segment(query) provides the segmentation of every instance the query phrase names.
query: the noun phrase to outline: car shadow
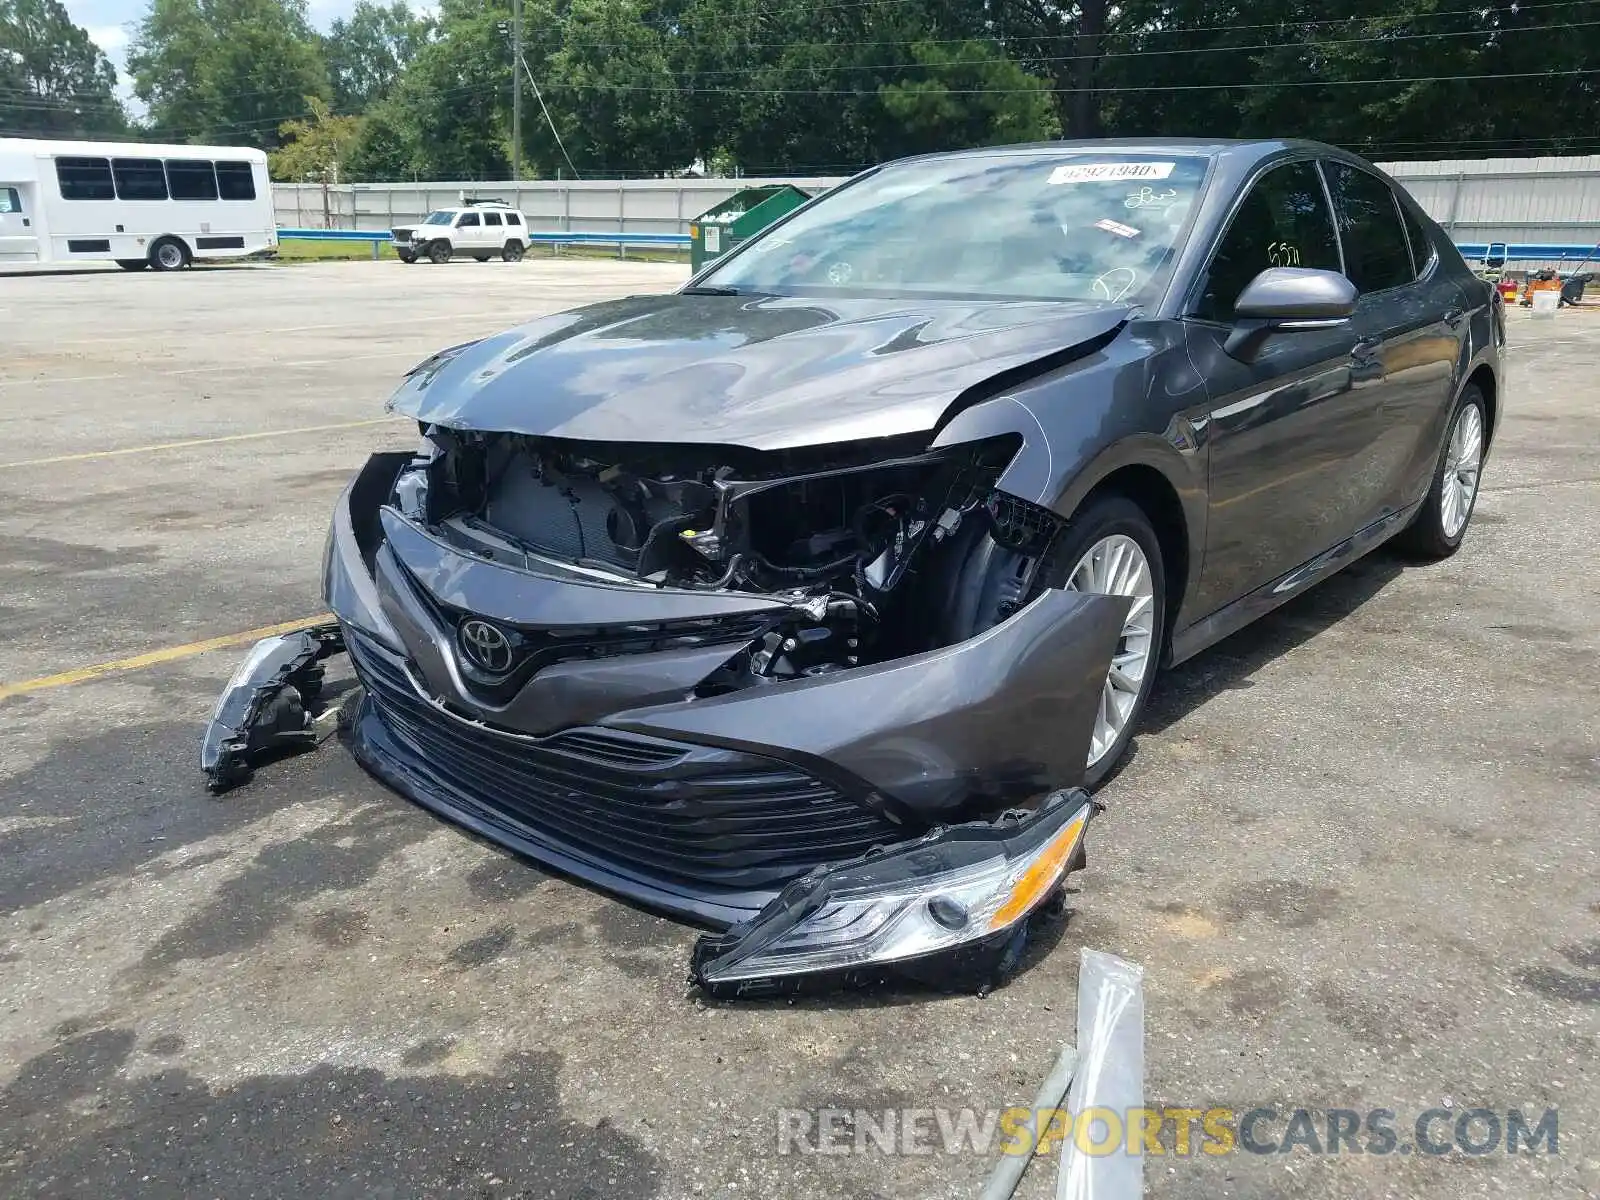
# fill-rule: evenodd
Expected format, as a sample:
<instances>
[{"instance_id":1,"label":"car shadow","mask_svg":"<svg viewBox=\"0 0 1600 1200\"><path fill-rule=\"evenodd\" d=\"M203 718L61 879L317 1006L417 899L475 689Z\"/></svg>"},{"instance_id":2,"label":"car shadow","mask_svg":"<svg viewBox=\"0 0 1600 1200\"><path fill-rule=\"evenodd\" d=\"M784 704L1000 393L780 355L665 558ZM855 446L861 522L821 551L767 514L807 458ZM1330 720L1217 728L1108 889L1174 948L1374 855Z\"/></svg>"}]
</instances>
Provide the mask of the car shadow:
<instances>
[{"instance_id":1,"label":"car shadow","mask_svg":"<svg viewBox=\"0 0 1600 1200\"><path fill-rule=\"evenodd\" d=\"M1275 610L1158 677L1140 727L1140 734L1162 733L1220 692L1250 688L1254 672L1349 616L1413 564L1396 552L1381 548L1317 584ZM1135 756L1128 755L1112 777L1128 765Z\"/></svg>"}]
</instances>

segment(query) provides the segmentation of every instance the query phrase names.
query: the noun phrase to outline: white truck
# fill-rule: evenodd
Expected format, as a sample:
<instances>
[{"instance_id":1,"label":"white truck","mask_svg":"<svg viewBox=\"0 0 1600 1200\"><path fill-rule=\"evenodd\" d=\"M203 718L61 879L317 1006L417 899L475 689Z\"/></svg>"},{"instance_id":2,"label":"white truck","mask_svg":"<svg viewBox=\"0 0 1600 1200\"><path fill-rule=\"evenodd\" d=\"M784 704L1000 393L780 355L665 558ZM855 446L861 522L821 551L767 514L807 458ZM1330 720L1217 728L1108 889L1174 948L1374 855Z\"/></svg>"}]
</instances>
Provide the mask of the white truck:
<instances>
[{"instance_id":1,"label":"white truck","mask_svg":"<svg viewBox=\"0 0 1600 1200\"><path fill-rule=\"evenodd\" d=\"M401 261L410 264L424 257L435 263L445 263L455 256L468 256L482 263L497 256L508 262L520 261L529 245L525 219L519 210L499 200L465 200L461 206L433 211L420 224L392 227L391 243Z\"/></svg>"},{"instance_id":2,"label":"white truck","mask_svg":"<svg viewBox=\"0 0 1600 1200\"><path fill-rule=\"evenodd\" d=\"M275 248L278 240L265 152L253 148L0 138L0 264L114 261L126 270L175 270L200 260L241 257Z\"/></svg>"}]
</instances>

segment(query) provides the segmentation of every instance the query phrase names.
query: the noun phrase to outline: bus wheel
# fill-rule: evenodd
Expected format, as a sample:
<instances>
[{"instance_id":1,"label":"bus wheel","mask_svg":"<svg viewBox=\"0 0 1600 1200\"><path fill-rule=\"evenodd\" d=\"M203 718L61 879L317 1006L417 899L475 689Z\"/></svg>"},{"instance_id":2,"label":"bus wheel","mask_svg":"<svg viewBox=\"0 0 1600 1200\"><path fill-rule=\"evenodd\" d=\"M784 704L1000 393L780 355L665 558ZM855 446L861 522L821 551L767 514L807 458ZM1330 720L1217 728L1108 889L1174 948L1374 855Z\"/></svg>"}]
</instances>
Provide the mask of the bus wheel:
<instances>
[{"instance_id":1,"label":"bus wheel","mask_svg":"<svg viewBox=\"0 0 1600 1200\"><path fill-rule=\"evenodd\" d=\"M190 256L187 248L181 240L174 238L160 238L152 245L149 252L149 264L159 271L168 271L180 269L189 264Z\"/></svg>"},{"instance_id":2,"label":"bus wheel","mask_svg":"<svg viewBox=\"0 0 1600 1200\"><path fill-rule=\"evenodd\" d=\"M116 261L118 266L123 269L129 271L140 271L145 269L150 265L147 259L118 259Z\"/></svg>"}]
</instances>

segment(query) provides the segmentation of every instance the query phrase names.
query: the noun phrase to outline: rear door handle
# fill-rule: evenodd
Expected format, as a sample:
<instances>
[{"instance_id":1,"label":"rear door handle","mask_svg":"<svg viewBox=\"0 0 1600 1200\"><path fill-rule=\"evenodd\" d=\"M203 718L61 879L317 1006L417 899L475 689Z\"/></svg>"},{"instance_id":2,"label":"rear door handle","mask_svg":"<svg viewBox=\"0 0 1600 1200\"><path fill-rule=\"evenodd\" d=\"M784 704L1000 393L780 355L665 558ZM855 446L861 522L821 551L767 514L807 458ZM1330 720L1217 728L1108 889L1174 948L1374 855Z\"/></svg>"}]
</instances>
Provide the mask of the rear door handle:
<instances>
[{"instance_id":1,"label":"rear door handle","mask_svg":"<svg viewBox=\"0 0 1600 1200\"><path fill-rule=\"evenodd\" d=\"M1464 309L1453 307L1445 311L1443 320L1452 329L1458 327L1465 316Z\"/></svg>"}]
</instances>

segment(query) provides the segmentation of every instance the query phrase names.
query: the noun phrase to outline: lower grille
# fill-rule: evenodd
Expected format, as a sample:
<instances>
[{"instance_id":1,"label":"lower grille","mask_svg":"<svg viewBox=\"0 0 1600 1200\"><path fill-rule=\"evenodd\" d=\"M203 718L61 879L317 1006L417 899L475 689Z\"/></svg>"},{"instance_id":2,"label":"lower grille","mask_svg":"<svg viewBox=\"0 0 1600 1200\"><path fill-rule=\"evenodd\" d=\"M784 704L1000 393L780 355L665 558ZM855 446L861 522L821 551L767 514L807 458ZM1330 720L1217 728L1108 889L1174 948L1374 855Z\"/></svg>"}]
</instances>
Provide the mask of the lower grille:
<instances>
[{"instance_id":1,"label":"lower grille","mask_svg":"<svg viewBox=\"0 0 1600 1200\"><path fill-rule=\"evenodd\" d=\"M733 889L777 886L819 864L859 855L872 847L903 839L908 832L842 795L826 783L787 764L757 755L584 728L542 739L518 738L444 714L417 694L400 660L348 628L345 633L353 665L389 734L416 757L416 765L451 790L517 824L654 877L683 879Z\"/></svg>"}]
</instances>

